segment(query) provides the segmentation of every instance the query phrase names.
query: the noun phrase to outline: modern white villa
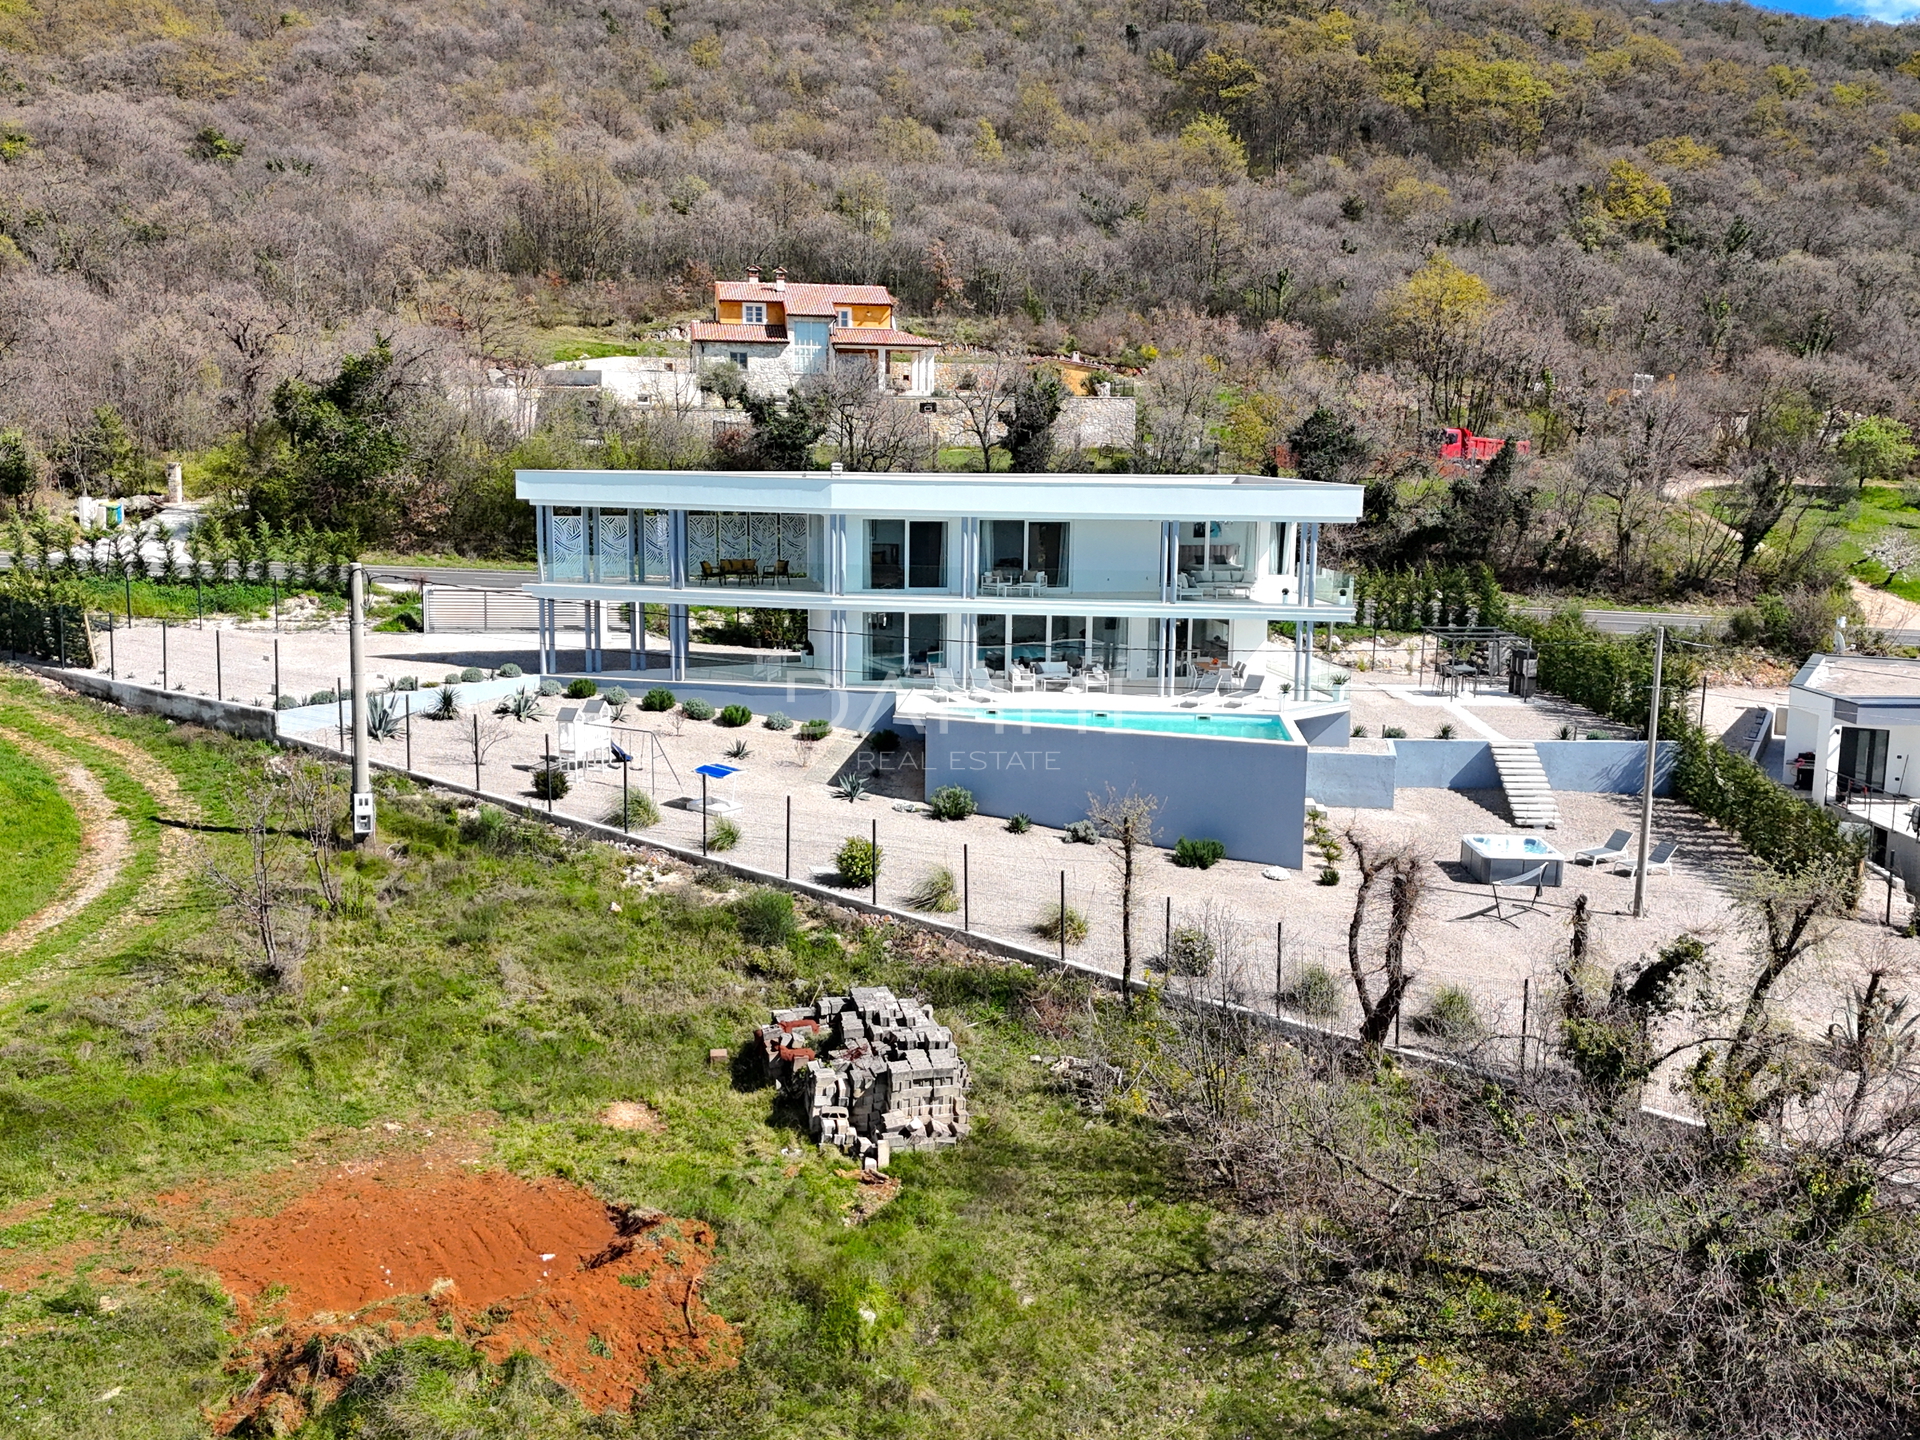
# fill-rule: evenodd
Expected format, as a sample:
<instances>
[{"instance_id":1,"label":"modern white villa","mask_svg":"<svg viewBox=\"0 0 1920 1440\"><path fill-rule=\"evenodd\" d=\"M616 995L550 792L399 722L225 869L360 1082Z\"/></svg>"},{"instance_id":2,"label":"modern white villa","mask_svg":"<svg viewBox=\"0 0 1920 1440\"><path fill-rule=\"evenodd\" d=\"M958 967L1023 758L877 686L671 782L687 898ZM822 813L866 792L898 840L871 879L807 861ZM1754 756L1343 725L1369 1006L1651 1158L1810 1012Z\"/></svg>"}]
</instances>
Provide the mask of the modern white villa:
<instances>
[{"instance_id":1,"label":"modern white villa","mask_svg":"<svg viewBox=\"0 0 1920 1440\"><path fill-rule=\"evenodd\" d=\"M557 606L584 601L583 666L589 672L627 671L647 683L647 612L664 610L669 644L662 679L713 699L869 728L888 725L927 733L925 784L965 783L984 812L1062 824L1084 816L1089 792L1136 787L1162 797L1166 822L1221 838L1235 855L1299 865L1309 743L1346 743L1345 676L1312 654L1314 631L1353 618L1349 578L1319 566L1321 526L1357 520L1363 497L1358 487L1231 475L952 474L806 473L519 471L516 493L536 508L539 576L523 588L539 601L541 669L560 670ZM782 611L783 646L695 645L691 611Z\"/></svg>"},{"instance_id":2,"label":"modern white villa","mask_svg":"<svg viewBox=\"0 0 1920 1440\"><path fill-rule=\"evenodd\" d=\"M1156 697L1164 704L1196 689L1238 695L1268 711L1315 696L1338 702L1338 672L1309 661L1313 628L1352 619L1350 581L1318 564L1320 526L1358 518L1359 488L1240 476L520 471L517 494L537 509L539 579L525 588L543 602L585 601L589 608L588 670L644 667L632 605L666 609L671 679L790 685ZM691 645L688 612L694 607L806 611L804 646L746 654ZM543 657L555 669L551 603L543 605Z\"/></svg>"}]
</instances>

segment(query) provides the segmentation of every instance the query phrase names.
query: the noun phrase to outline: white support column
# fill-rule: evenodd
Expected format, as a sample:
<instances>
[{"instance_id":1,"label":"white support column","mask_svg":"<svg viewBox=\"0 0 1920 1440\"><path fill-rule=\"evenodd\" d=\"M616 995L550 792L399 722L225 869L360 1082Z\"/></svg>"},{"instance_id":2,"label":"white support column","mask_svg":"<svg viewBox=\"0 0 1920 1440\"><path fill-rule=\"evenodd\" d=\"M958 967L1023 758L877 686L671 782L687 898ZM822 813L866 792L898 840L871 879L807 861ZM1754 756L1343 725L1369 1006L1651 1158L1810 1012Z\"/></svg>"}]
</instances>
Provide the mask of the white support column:
<instances>
[{"instance_id":1,"label":"white support column","mask_svg":"<svg viewBox=\"0 0 1920 1440\"><path fill-rule=\"evenodd\" d=\"M877 373L879 390L884 394L888 388L888 369L890 358L890 351L882 345L878 351Z\"/></svg>"}]
</instances>

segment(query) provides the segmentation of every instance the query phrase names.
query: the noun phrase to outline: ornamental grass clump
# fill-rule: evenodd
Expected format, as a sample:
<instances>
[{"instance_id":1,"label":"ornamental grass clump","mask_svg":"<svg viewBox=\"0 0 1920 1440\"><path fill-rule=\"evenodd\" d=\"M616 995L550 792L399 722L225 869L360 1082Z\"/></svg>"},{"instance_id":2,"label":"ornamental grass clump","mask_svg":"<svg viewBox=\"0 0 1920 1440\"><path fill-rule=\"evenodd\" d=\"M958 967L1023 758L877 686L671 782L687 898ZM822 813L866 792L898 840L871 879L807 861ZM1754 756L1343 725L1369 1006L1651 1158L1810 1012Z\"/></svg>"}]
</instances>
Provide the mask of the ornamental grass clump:
<instances>
[{"instance_id":1,"label":"ornamental grass clump","mask_svg":"<svg viewBox=\"0 0 1920 1440\"><path fill-rule=\"evenodd\" d=\"M1063 907L1056 902L1046 909L1034 926L1035 933L1056 943L1060 942L1064 923L1065 941L1068 945L1078 945L1084 942L1089 932L1088 922L1084 914L1070 905Z\"/></svg>"},{"instance_id":2,"label":"ornamental grass clump","mask_svg":"<svg viewBox=\"0 0 1920 1440\"><path fill-rule=\"evenodd\" d=\"M648 828L660 822L661 816L658 806L651 796L642 790L628 795L623 802L618 800L603 817L602 823L629 831Z\"/></svg>"},{"instance_id":3,"label":"ornamental grass clump","mask_svg":"<svg viewBox=\"0 0 1920 1440\"><path fill-rule=\"evenodd\" d=\"M718 853L736 848L742 837L742 832L736 821L729 817L720 817L714 821L707 839L707 849Z\"/></svg>"},{"instance_id":4,"label":"ornamental grass clump","mask_svg":"<svg viewBox=\"0 0 1920 1440\"><path fill-rule=\"evenodd\" d=\"M1457 1043L1467 1042L1481 1038L1487 1030L1473 995L1462 986L1448 985L1437 990L1423 1009L1409 1019L1409 1023L1416 1032L1429 1037Z\"/></svg>"},{"instance_id":5,"label":"ornamental grass clump","mask_svg":"<svg viewBox=\"0 0 1920 1440\"><path fill-rule=\"evenodd\" d=\"M740 935L747 943L764 947L776 947L784 944L798 931L792 895L780 890L762 887L753 889L732 903L732 910Z\"/></svg>"},{"instance_id":6,"label":"ornamental grass clump","mask_svg":"<svg viewBox=\"0 0 1920 1440\"><path fill-rule=\"evenodd\" d=\"M1205 930L1197 926L1183 925L1174 928L1169 938L1167 953L1163 958L1163 968L1170 974L1186 976L1204 976L1210 971L1216 956L1216 946Z\"/></svg>"},{"instance_id":7,"label":"ornamental grass clump","mask_svg":"<svg viewBox=\"0 0 1920 1440\"><path fill-rule=\"evenodd\" d=\"M1339 1007L1339 989L1331 972L1323 965L1311 964L1296 972L1290 984L1282 990L1280 997L1283 1004L1311 1018L1326 1019L1337 1014Z\"/></svg>"},{"instance_id":8,"label":"ornamental grass clump","mask_svg":"<svg viewBox=\"0 0 1920 1440\"><path fill-rule=\"evenodd\" d=\"M904 898L908 908L929 913L952 913L960 909L960 895L956 878L949 867L943 865L931 868L922 879Z\"/></svg>"}]
</instances>

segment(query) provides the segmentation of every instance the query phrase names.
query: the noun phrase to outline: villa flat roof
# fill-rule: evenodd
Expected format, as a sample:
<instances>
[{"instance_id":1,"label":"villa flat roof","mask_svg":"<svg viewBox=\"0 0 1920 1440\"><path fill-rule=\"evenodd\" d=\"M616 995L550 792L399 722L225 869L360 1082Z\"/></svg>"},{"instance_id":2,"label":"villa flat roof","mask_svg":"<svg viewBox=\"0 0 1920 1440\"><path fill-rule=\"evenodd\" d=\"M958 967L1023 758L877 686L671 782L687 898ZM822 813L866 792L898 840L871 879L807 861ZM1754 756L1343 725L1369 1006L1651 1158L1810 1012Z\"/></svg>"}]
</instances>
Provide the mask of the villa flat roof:
<instances>
[{"instance_id":1,"label":"villa flat roof","mask_svg":"<svg viewBox=\"0 0 1920 1440\"><path fill-rule=\"evenodd\" d=\"M1816 655L1810 657L1791 683L1795 686L1832 696L1854 699L1920 699L1920 661L1894 657Z\"/></svg>"},{"instance_id":2,"label":"villa flat roof","mask_svg":"<svg viewBox=\"0 0 1920 1440\"><path fill-rule=\"evenodd\" d=\"M516 496L527 503L645 508L940 517L971 515L1013 519L1029 518L1356 521L1361 513L1364 491L1358 486L1243 475L1127 475L974 473L517 470Z\"/></svg>"}]
</instances>

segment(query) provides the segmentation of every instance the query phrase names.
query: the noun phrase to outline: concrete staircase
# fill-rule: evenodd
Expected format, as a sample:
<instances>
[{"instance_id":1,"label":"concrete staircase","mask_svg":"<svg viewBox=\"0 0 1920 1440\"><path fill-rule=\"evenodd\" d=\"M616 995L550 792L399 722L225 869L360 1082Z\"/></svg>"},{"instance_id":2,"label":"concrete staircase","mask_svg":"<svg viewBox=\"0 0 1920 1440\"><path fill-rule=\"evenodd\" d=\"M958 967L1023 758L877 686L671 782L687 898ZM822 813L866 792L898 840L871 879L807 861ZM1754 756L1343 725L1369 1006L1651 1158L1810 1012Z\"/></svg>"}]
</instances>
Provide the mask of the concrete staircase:
<instances>
[{"instance_id":1,"label":"concrete staircase","mask_svg":"<svg viewBox=\"0 0 1920 1440\"><path fill-rule=\"evenodd\" d=\"M1506 794L1514 822L1521 827L1557 828L1561 816L1535 747L1530 741L1491 741L1492 753Z\"/></svg>"}]
</instances>

